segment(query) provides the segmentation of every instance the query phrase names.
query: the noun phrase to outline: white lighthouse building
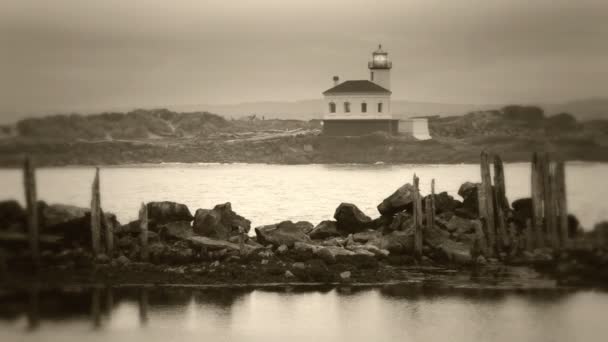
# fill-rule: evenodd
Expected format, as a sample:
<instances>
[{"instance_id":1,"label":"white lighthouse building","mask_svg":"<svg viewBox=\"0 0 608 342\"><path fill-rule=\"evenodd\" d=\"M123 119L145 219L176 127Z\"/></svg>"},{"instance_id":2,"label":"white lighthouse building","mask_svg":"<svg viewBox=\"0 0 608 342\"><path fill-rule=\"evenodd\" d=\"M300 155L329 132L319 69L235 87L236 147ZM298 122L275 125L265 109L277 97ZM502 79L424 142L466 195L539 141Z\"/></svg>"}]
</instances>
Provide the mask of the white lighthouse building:
<instances>
[{"instance_id":1,"label":"white lighthouse building","mask_svg":"<svg viewBox=\"0 0 608 342\"><path fill-rule=\"evenodd\" d=\"M398 128L398 122L392 118L391 111L390 73L392 65L387 54L380 45L377 50L372 53L372 58L368 65L370 72L369 80L351 80L340 82L338 77L334 76L334 86L324 92L325 115L323 117L324 133L330 135L360 135L378 131L382 131L395 134Z\"/></svg>"}]
</instances>

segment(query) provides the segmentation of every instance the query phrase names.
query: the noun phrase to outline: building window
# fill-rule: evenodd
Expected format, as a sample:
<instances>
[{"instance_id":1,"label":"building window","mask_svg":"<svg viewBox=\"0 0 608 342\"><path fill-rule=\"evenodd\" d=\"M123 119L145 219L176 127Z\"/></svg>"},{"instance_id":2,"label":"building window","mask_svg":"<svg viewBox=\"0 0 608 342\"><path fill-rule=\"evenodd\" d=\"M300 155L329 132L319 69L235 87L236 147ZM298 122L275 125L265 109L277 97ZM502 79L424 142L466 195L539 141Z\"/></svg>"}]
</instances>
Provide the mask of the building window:
<instances>
[{"instance_id":1,"label":"building window","mask_svg":"<svg viewBox=\"0 0 608 342\"><path fill-rule=\"evenodd\" d=\"M329 109L330 113L335 113L336 111L336 104L334 102L330 102L329 105Z\"/></svg>"},{"instance_id":2,"label":"building window","mask_svg":"<svg viewBox=\"0 0 608 342\"><path fill-rule=\"evenodd\" d=\"M361 102L361 111L362 113L366 113L367 111L367 105L364 101L362 104Z\"/></svg>"},{"instance_id":3,"label":"building window","mask_svg":"<svg viewBox=\"0 0 608 342\"><path fill-rule=\"evenodd\" d=\"M378 113L382 113L383 109L383 103L381 102L379 103L378 104Z\"/></svg>"},{"instance_id":4,"label":"building window","mask_svg":"<svg viewBox=\"0 0 608 342\"><path fill-rule=\"evenodd\" d=\"M344 102L344 112L346 113L350 113L350 103L348 102Z\"/></svg>"}]
</instances>

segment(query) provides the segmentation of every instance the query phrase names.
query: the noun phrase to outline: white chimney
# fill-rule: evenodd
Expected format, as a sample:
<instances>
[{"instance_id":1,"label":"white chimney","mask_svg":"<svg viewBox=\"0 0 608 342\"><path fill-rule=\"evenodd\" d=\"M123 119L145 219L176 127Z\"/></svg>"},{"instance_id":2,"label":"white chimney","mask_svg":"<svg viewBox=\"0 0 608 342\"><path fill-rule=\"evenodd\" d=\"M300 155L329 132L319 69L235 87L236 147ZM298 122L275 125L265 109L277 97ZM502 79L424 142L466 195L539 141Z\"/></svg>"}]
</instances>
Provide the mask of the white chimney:
<instances>
[{"instance_id":1,"label":"white chimney","mask_svg":"<svg viewBox=\"0 0 608 342\"><path fill-rule=\"evenodd\" d=\"M335 85L336 87L339 83L339 77L337 76L333 76L334 87Z\"/></svg>"}]
</instances>

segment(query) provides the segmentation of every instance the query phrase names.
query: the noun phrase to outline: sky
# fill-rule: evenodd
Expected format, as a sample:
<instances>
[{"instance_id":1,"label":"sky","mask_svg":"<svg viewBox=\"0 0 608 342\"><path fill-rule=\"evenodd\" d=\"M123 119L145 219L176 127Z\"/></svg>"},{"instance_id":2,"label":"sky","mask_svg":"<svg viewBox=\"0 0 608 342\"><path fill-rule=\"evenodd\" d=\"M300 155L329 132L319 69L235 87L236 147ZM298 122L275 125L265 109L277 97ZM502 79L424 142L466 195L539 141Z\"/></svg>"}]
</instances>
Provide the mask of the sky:
<instances>
[{"instance_id":1,"label":"sky","mask_svg":"<svg viewBox=\"0 0 608 342\"><path fill-rule=\"evenodd\" d=\"M98 111L132 107L149 108L170 105L225 104L255 101L291 101L320 98L322 92L332 85L332 76L339 75L342 80L368 78L367 61L380 42L393 62L392 87L394 99L429 102L486 104L499 103L548 103L608 95L608 0L376 0L372 1L350 0L130 0L1 0L0 5L0 118L11 121L25 116L74 111Z\"/></svg>"}]
</instances>

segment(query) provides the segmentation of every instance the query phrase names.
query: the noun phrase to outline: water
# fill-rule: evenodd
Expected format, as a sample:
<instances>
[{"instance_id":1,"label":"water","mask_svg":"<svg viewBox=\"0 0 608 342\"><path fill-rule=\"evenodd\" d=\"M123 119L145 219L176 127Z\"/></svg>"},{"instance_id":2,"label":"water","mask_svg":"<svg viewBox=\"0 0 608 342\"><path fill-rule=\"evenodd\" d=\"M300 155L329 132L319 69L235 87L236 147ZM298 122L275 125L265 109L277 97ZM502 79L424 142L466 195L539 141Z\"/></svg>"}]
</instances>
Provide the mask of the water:
<instances>
[{"instance_id":1,"label":"water","mask_svg":"<svg viewBox=\"0 0 608 342\"><path fill-rule=\"evenodd\" d=\"M167 165L104 167L101 171L102 206L104 210L116 213L123 224L136 218L141 202L171 200L187 204L193 212L198 208L211 208L217 203L231 202L234 210L252 221L252 226L275 223L284 220L306 220L315 224L323 220L332 218L335 208L342 202L350 202L355 204L371 217L378 217L377 204L401 185L411 181L414 171L420 178L422 192L429 193L431 179L436 178L438 192L445 191L458 198L457 190L464 181L480 181L479 165L277 165L255 164L172 164ZM586 229L591 229L596 222L608 219L608 209L604 196L608 195L608 182L603 177L608 174L608 163L567 163L567 188L570 211L576 215ZM63 203L89 207L94 169L89 167L62 167L58 168L42 168L37 171L39 197L50 203ZM505 165L507 192L509 200L530 196L530 172L528 162ZM4 168L0 172L0 199L16 198L23 203L21 170Z\"/></svg>"},{"instance_id":2,"label":"water","mask_svg":"<svg viewBox=\"0 0 608 342\"><path fill-rule=\"evenodd\" d=\"M608 306L608 293L590 291L572 292L557 292L553 290L531 293L478 290L431 290L426 288L393 286L379 289L322 289L301 291L297 289L285 290L205 289L115 288L110 292L105 289L57 291L6 296L0 297L0 341L45 341L49 342L116 341L144 342L163 341L330 341L510 341L603 341L608 332L605 317Z\"/></svg>"}]
</instances>

